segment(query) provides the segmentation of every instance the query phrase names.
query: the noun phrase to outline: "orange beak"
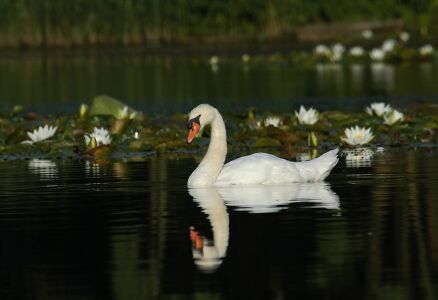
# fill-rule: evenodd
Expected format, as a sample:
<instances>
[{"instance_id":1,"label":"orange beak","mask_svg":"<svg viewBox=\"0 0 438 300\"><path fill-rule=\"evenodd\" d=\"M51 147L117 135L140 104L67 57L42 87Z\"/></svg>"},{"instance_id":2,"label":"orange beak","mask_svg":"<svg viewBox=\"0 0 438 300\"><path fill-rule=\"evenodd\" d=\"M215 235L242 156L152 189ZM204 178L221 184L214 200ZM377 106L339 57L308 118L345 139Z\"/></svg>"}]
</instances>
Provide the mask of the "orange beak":
<instances>
[{"instance_id":1,"label":"orange beak","mask_svg":"<svg viewBox=\"0 0 438 300\"><path fill-rule=\"evenodd\" d=\"M189 130L187 138L187 143L191 143L192 141L195 137L199 131L200 127L200 125L198 123L194 122L193 121L192 126Z\"/></svg>"}]
</instances>

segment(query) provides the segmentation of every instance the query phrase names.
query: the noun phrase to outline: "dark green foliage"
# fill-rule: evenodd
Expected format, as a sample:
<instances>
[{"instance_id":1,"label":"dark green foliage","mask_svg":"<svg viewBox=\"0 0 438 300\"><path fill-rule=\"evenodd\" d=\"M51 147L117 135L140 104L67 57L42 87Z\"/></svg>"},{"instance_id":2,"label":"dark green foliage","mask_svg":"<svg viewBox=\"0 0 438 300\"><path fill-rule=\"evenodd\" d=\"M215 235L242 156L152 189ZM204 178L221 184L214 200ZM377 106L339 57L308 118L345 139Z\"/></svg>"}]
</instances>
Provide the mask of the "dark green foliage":
<instances>
[{"instance_id":1,"label":"dark green foliage","mask_svg":"<svg viewBox=\"0 0 438 300\"><path fill-rule=\"evenodd\" d=\"M424 35L437 34L438 0L355 0L268 0L172 0L167 1L149 0L0 0L0 46L57 46L115 44L158 44L164 42L180 42L193 41L199 38L206 40L226 38L264 39L266 37L279 37L298 25L341 21L378 20L401 18L413 29L419 31Z\"/></svg>"}]
</instances>

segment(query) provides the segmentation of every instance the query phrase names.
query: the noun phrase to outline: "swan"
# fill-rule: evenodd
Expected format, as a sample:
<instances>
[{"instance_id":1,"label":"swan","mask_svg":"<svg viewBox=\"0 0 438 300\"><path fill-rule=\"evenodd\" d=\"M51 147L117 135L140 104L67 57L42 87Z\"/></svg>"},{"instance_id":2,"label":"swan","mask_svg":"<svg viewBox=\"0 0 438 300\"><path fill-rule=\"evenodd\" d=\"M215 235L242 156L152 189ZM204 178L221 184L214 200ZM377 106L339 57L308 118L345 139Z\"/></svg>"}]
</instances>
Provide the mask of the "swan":
<instances>
[{"instance_id":1,"label":"swan","mask_svg":"<svg viewBox=\"0 0 438 300\"><path fill-rule=\"evenodd\" d=\"M310 161L300 162L293 162L265 153L257 153L239 158L231 161L224 165L227 152L227 145L225 124L221 115L217 109L208 104L200 104L192 110L189 114L187 143L191 143L199 131L208 125L211 125L211 140L207 151L204 157L198 166L192 173L189 178L187 184L189 188L197 187L243 185L274 185L285 184L295 182L314 182L324 180L338 161L338 148L327 152L319 157Z\"/></svg>"}]
</instances>

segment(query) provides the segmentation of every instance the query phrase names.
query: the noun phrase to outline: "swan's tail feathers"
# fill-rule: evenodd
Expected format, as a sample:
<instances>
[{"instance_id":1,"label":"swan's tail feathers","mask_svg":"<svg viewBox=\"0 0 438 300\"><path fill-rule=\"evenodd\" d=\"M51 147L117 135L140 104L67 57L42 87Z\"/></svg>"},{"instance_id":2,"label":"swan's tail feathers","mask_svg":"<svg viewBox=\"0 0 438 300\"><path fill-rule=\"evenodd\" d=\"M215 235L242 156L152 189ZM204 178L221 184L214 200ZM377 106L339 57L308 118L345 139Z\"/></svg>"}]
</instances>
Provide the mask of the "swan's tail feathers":
<instances>
[{"instance_id":1,"label":"swan's tail feathers","mask_svg":"<svg viewBox=\"0 0 438 300\"><path fill-rule=\"evenodd\" d=\"M339 160L338 156L339 148L336 148L325 153L319 157L315 158L307 163L311 164L318 170L318 174L316 180L317 181L323 180L330 174L331 170L335 167Z\"/></svg>"}]
</instances>

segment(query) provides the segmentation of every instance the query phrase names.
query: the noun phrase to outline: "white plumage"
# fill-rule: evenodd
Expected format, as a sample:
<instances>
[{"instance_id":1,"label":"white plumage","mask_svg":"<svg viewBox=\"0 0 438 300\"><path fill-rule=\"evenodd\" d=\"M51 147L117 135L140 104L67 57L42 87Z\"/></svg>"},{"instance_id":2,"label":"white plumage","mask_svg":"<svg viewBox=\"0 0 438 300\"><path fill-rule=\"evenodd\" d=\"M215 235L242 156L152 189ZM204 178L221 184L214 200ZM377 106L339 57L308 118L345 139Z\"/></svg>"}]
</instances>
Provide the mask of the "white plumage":
<instances>
[{"instance_id":1,"label":"white plumage","mask_svg":"<svg viewBox=\"0 0 438 300\"><path fill-rule=\"evenodd\" d=\"M338 161L337 153L338 149L332 150L313 160L301 162L293 162L265 153L258 153L236 159L224 165L225 158L227 150L225 125L221 116L215 108L207 104L202 104L191 111L189 118L199 120L201 128L211 123L211 141L206 154L197 168L190 176L188 182L189 187L223 186L238 185L275 185L296 182L314 182L324 180Z\"/></svg>"}]
</instances>

